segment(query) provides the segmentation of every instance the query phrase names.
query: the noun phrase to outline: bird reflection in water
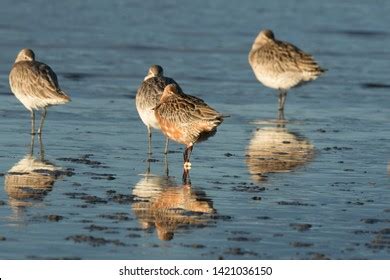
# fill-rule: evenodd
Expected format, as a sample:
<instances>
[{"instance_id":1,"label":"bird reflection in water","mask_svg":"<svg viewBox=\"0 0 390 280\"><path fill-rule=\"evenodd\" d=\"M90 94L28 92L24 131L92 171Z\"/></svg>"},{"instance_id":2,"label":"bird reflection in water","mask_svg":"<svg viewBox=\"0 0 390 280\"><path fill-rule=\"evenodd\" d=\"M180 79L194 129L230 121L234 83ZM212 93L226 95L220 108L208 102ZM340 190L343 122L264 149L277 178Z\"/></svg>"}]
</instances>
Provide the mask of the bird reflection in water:
<instances>
[{"instance_id":1,"label":"bird reflection in water","mask_svg":"<svg viewBox=\"0 0 390 280\"><path fill-rule=\"evenodd\" d=\"M140 224L143 229L152 231L155 227L157 235L160 240L169 240L173 239L175 232L181 228L196 227L202 227L206 226L212 222L212 215L216 212L213 206L212 200L208 198L205 193L192 187L188 172L183 174L183 185L176 184L174 177L170 177L167 173L163 176L150 174L150 167L148 167L148 171L141 180L137 183L133 189L133 194L136 198L136 202L132 203L132 209Z\"/></svg>"},{"instance_id":2,"label":"bird reflection in water","mask_svg":"<svg viewBox=\"0 0 390 280\"><path fill-rule=\"evenodd\" d=\"M62 173L60 172L61 168L56 166L48 161L44 160L44 149L41 137L39 137L40 149L40 154L39 158L34 156L34 136L32 136L30 150L28 154L14 165L7 173L5 176L5 190L9 198L9 204L13 210L17 220L26 207L33 206L42 201L45 196L51 191L56 180Z\"/></svg>"},{"instance_id":3,"label":"bird reflection in water","mask_svg":"<svg viewBox=\"0 0 390 280\"><path fill-rule=\"evenodd\" d=\"M254 133L247 148L246 155L246 162L253 181L258 182L264 181L267 173L286 172L292 171L310 161L314 156L314 147L309 141L309 140L295 133L289 132L282 123L275 127L270 127L258 128Z\"/></svg>"}]
</instances>

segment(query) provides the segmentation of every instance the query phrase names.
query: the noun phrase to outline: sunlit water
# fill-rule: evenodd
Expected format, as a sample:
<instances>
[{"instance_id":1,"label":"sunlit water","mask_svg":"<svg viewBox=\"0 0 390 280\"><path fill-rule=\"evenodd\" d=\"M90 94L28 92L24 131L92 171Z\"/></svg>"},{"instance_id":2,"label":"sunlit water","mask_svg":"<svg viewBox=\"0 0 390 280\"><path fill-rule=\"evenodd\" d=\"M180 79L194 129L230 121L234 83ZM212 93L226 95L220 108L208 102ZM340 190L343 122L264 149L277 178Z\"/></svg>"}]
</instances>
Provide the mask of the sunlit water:
<instances>
[{"instance_id":1,"label":"sunlit water","mask_svg":"<svg viewBox=\"0 0 390 280\"><path fill-rule=\"evenodd\" d=\"M390 59L389 2L293 1L224 1L91 1L18 1L2 0L0 12L0 175L5 185L0 190L0 259L51 258L114 259L309 259L313 258L350 259L384 259L390 257L389 122L389 63ZM159 64L189 93L199 96L219 111L231 115L220 127L216 136L194 148L190 182L182 183L182 146L172 143L166 163L163 154L164 139L158 132L153 135L153 158L148 171L146 129L139 119L134 102L135 92L151 64ZM275 123L277 100L276 93L257 83L247 61L247 54L254 38L261 28L272 28L277 37L291 42L314 55L321 65L330 70L315 82L291 91L287 97L285 126ZM23 47L33 48L38 59L47 63L57 72L61 86L74 99L69 104L49 109L43 139L45 153L43 158L36 139L33 157L29 156L30 130L29 113L9 91L8 74L17 53Z\"/></svg>"}]
</instances>

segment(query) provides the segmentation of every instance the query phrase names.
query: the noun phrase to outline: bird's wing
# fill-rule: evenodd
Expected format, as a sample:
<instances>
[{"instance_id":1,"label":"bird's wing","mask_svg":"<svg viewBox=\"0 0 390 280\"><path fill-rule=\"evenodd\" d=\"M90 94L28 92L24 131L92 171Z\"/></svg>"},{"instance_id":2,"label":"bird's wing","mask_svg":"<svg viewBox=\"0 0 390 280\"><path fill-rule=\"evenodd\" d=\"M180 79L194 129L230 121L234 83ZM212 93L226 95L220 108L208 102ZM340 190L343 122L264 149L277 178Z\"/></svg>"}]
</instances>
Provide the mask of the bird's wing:
<instances>
[{"instance_id":1,"label":"bird's wing","mask_svg":"<svg viewBox=\"0 0 390 280\"><path fill-rule=\"evenodd\" d=\"M188 124L196 122L213 122L219 120L220 123L222 120L222 115L209 106L201 99L197 98L193 96L174 96L161 103L156 106L156 109L161 116L168 121L173 123Z\"/></svg>"},{"instance_id":2,"label":"bird's wing","mask_svg":"<svg viewBox=\"0 0 390 280\"><path fill-rule=\"evenodd\" d=\"M279 41L275 41L266 44L261 47L250 53L250 60L255 62L260 65L273 71L278 73L293 72L324 72L318 65L312 56L299 49L299 48L290 43Z\"/></svg>"},{"instance_id":3,"label":"bird's wing","mask_svg":"<svg viewBox=\"0 0 390 280\"><path fill-rule=\"evenodd\" d=\"M190 95L186 94L183 95L190 101L195 104L202 104L207 106L207 105L204 101L204 100L195 96Z\"/></svg>"},{"instance_id":4,"label":"bird's wing","mask_svg":"<svg viewBox=\"0 0 390 280\"><path fill-rule=\"evenodd\" d=\"M303 51L297 47L292 44L285 42L278 41L276 42L279 51L281 55L281 60L285 62L287 68L289 68L292 70L298 69L304 72L323 72L324 70L320 68L316 61L314 60L313 56Z\"/></svg>"},{"instance_id":5,"label":"bird's wing","mask_svg":"<svg viewBox=\"0 0 390 280\"><path fill-rule=\"evenodd\" d=\"M57 76L53 70L47 65L43 63L39 63L38 66L39 69L38 74L40 76L43 83L47 85L45 86L52 89L59 89L59 86Z\"/></svg>"},{"instance_id":6,"label":"bird's wing","mask_svg":"<svg viewBox=\"0 0 390 280\"><path fill-rule=\"evenodd\" d=\"M141 103L142 102L144 106L153 107L157 105L161 97L165 87L170 84L176 84L181 92L180 86L172 79L167 77L152 77L142 82L140 86L137 91L136 97L136 101Z\"/></svg>"},{"instance_id":7,"label":"bird's wing","mask_svg":"<svg viewBox=\"0 0 390 280\"><path fill-rule=\"evenodd\" d=\"M10 75L11 87L16 87L18 91L31 96L35 96L41 98L56 98L60 96L67 97L61 90L58 83L57 77L53 70L46 64L34 61L32 62L26 61L24 62L20 62L15 64L12 70Z\"/></svg>"}]
</instances>

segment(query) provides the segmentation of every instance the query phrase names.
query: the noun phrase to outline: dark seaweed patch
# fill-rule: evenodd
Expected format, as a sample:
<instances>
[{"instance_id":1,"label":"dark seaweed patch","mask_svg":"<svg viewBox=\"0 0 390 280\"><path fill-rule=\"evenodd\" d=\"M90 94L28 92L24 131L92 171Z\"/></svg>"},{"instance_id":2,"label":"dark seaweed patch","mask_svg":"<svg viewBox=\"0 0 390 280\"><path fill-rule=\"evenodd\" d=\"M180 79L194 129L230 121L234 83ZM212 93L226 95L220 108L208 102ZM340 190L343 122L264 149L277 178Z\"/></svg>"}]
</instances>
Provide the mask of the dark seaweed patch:
<instances>
[{"instance_id":1,"label":"dark seaweed patch","mask_svg":"<svg viewBox=\"0 0 390 280\"><path fill-rule=\"evenodd\" d=\"M227 238L228 241L232 241L245 242L257 242L261 240L261 238L257 237L238 236L234 236L236 237L231 237Z\"/></svg>"},{"instance_id":2,"label":"dark seaweed patch","mask_svg":"<svg viewBox=\"0 0 390 280\"><path fill-rule=\"evenodd\" d=\"M108 200L119 204L127 204L131 203L135 201L135 197L134 195L120 194L113 193L111 192L112 193L107 193L108 195Z\"/></svg>"},{"instance_id":3,"label":"dark seaweed patch","mask_svg":"<svg viewBox=\"0 0 390 280\"><path fill-rule=\"evenodd\" d=\"M126 221L131 219L128 217L128 213L124 213L118 212L119 213L107 214L103 214L98 217L109 219L111 220L122 221Z\"/></svg>"},{"instance_id":4,"label":"dark seaweed patch","mask_svg":"<svg viewBox=\"0 0 390 280\"><path fill-rule=\"evenodd\" d=\"M91 160L90 157L94 155L91 154L86 154L84 155L83 155L79 158L69 158L71 157L63 158L57 158L57 160L62 161L66 161L74 163L83 164L90 166L93 168L99 168L97 167L103 168L107 168L107 166L105 166L100 162L95 160Z\"/></svg>"},{"instance_id":5,"label":"dark seaweed patch","mask_svg":"<svg viewBox=\"0 0 390 280\"><path fill-rule=\"evenodd\" d=\"M63 219L64 217L60 215L51 214L47 216L47 220L53 222L57 222Z\"/></svg>"},{"instance_id":6,"label":"dark seaweed patch","mask_svg":"<svg viewBox=\"0 0 390 280\"><path fill-rule=\"evenodd\" d=\"M390 223L390 219L385 219L369 218L365 218L360 220L363 221L361 222L368 224L384 223Z\"/></svg>"},{"instance_id":7,"label":"dark seaweed patch","mask_svg":"<svg viewBox=\"0 0 390 280\"><path fill-rule=\"evenodd\" d=\"M297 248L305 248L312 247L313 245L313 243L303 242L292 242L291 241L290 246Z\"/></svg>"},{"instance_id":8,"label":"dark seaweed patch","mask_svg":"<svg viewBox=\"0 0 390 280\"><path fill-rule=\"evenodd\" d=\"M291 223L290 226L291 227L296 230L301 232L306 231L312 228L312 225L311 224L299 223Z\"/></svg>"},{"instance_id":9,"label":"dark seaweed patch","mask_svg":"<svg viewBox=\"0 0 390 280\"><path fill-rule=\"evenodd\" d=\"M256 218L256 219L263 220L269 220L272 218L268 216L259 216L257 217Z\"/></svg>"},{"instance_id":10,"label":"dark seaweed patch","mask_svg":"<svg viewBox=\"0 0 390 280\"><path fill-rule=\"evenodd\" d=\"M93 224L87 227L84 228L90 231L104 231L109 229L109 227L105 226L100 226Z\"/></svg>"},{"instance_id":11,"label":"dark seaweed patch","mask_svg":"<svg viewBox=\"0 0 390 280\"><path fill-rule=\"evenodd\" d=\"M103 173L84 172L83 174L86 175L91 176L91 179L96 180L113 180L117 179L114 177L116 176L115 174Z\"/></svg>"},{"instance_id":12,"label":"dark seaweed patch","mask_svg":"<svg viewBox=\"0 0 390 280\"><path fill-rule=\"evenodd\" d=\"M386 88L384 89L390 88L390 84L376 83L363 83L361 84L362 88L371 89L379 89Z\"/></svg>"},{"instance_id":13,"label":"dark seaweed patch","mask_svg":"<svg viewBox=\"0 0 390 280\"><path fill-rule=\"evenodd\" d=\"M132 238L139 238L143 237L139 234L131 233L127 235L127 237Z\"/></svg>"},{"instance_id":14,"label":"dark seaweed patch","mask_svg":"<svg viewBox=\"0 0 390 280\"><path fill-rule=\"evenodd\" d=\"M297 201L281 201L277 202L277 204L285 206L310 206L312 207L316 205L314 204L304 203Z\"/></svg>"},{"instance_id":15,"label":"dark seaweed patch","mask_svg":"<svg viewBox=\"0 0 390 280\"><path fill-rule=\"evenodd\" d=\"M102 238L92 236L84 235L71 235L73 236L66 237L65 240L71 240L77 243L86 243L94 247L96 247L108 244L112 244L118 246L126 246L126 244L118 240L113 240Z\"/></svg>"},{"instance_id":16,"label":"dark seaweed patch","mask_svg":"<svg viewBox=\"0 0 390 280\"><path fill-rule=\"evenodd\" d=\"M205 245L201 244L197 244L193 243L195 244L180 244L182 247L194 249L201 249L206 247Z\"/></svg>"},{"instance_id":17,"label":"dark seaweed patch","mask_svg":"<svg viewBox=\"0 0 390 280\"><path fill-rule=\"evenodd\" d=\"M243 248L236 247L234 248L228 248L228 249L224 251L224 254L232 255L236 256L249 255L253 256L257 256L258 254L254 252L246 250L241 249Z\"/></svg>"},{"instance_id":18,"label":"dark seaweed patch","mask_svg":"<svg viewBox=\"0 0 390 280\"><path fill-rule=\"evenodd\" d=\"M256 186L251 186L241 185L232 187L232 188L233 191L242 192L256 193L265 191L267 189L264 187Z\"/></svg>"}]
</instances>

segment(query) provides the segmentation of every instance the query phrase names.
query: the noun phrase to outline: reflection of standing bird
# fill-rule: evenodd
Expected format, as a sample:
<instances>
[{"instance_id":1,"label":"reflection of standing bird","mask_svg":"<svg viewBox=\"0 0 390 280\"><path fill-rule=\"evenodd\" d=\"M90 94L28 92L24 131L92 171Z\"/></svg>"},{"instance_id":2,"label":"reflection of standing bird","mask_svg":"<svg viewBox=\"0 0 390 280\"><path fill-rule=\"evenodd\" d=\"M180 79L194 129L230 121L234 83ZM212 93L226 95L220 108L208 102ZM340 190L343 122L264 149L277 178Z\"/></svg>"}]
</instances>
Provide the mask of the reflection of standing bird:
<instances>
[{"instance_id":1,"label":"reflection of standing bird","mask_svg":"<svg viewBox=\"0 0 390 280\"><path fill-rule=\"evenodd\" d=\"M279 91L279 111L283 111L287 93L289 89L310 81L314 80L322 74L325 70L320 67L311 55L306 53L289 43L276 40L271 30L262 30L255 40L249 53L249 62L257 79L264 85Z\"/></svg>"},{"instance_id":2,"label":"reflection of standing bird","mask_svg":"<svg viewBox=\"0 0 390 280\"><path fill-rule=\"evenodd\" d=\"M163 93L165 87L169 84L175 84L179 87L176 82L172 79L164 76L162 67L158 65L152 65L149 70L148 74L145 78L138 90L136 96L136 107L140 117L143 122L146 126L148 131L148 139L149 155L151 152L151 139L152 135L151 130L152 128L156 129L160 129L159 125L154 114L153 108L157 105ZM164 153L167 154L168 150L168 143L169 139L167 136L166 140L165 149Z\"/></svg>"},{"instance_id":3,"label":"reflection of standing bird","mask_svg":"<svg viewBox=\"0 0 390 280\"><path fill-rule=\"evenodd\" d=\"M70 99L60 88L57 80L57 76L49 66L35 60L35 56L33 51L29 49L22 49L17 56L14 64L9 76L9 81L11 89L14 94L19 100L31 113L32 128L30 133L35 134L35 114L34 110L44 109L43 110L40 126L38 130L38 134L42 133L43 124L47 113L47 107L60 104L64 104L70 101Z\"/></svg>"},{"instance_id":4,"label":"reflection of standing bird","mask_svg":"<svg viewBox=\"0 0 390 280\"><path fill-rule=\"evenodd\" d=\"M281 128L264 128L262 129L258 129L254 134L247 148L246 162L250 173L254 181L262 181L264 174L278 172L289 172L303 165L314 157L314 147L308 140L293 133L288 132L287 129Z\"/></svg>"},{"instance_id":5,"label":"reflection of standing bird","mask_svg":"<svg viewBox=\"0 0 390 280\"><path fill-rule=\"evenodd\" d=\"M210 215L215 213L212 202L204 192L191 188L191 185L177 186L172 177L151 175L147 175L141 180L137 184L133 189L133 193L137 200L132 204L132 208L142 227L146 229L156 228L157 233L159 240L171 240L178 228L185 226L198 225L205 225L209 223Z\"/></svg>"},{"instance_id":6,"label":"reflection of standing bird","mask_svg":"<svg viewBox=\"0 0 390 280\"><path fill-rule=\"evenodd\" d=\"M175 85L171 84L165 88L159 103L155 108L155 115L163 133L171 139L186 146L184 153L184 164L185 168L190 168L190 155L195 143L205 140L216 133L217 126L221 124L223 120L223 116L219 113L210 107L201 99L185 94Z\"/></svg>"},{"instance_id":7,"label":"reflection of standing bird","mask_svg":"<svg viewBox=\"0 0 390 280\"><path fill-rule=\"evenodd\" d=\"M4 184L5 190L9 198L9 204L15 212L17 220L25 207L29 207L34 205L38 202L42 201L45 196L51 191L56 180L65 174L62 169L62 168L55 165L44 159L44 149L41 137L39 137L40 147L40 157L39 159L33 155L35 137L32 134L31 139L31 143L30 152L22 159L13 166L6 174Z\"/></svg>"},{"instance_id":8,"label":"reflection of standing bird","mask_svg":"<svg viewBox=\"0 0 390 280\"><path fill-rule=\"evenodd\" d=\"M9 197L9 203L11 207L15 207L15 211L20 207L30 206L33 205L32 200L38 201L43 199L52 189L55 181L59 175L60 168L45 160L40 160L29 154L28 154L10 169L5 176L5 190Z\"/></svg>"}]
</instances>

